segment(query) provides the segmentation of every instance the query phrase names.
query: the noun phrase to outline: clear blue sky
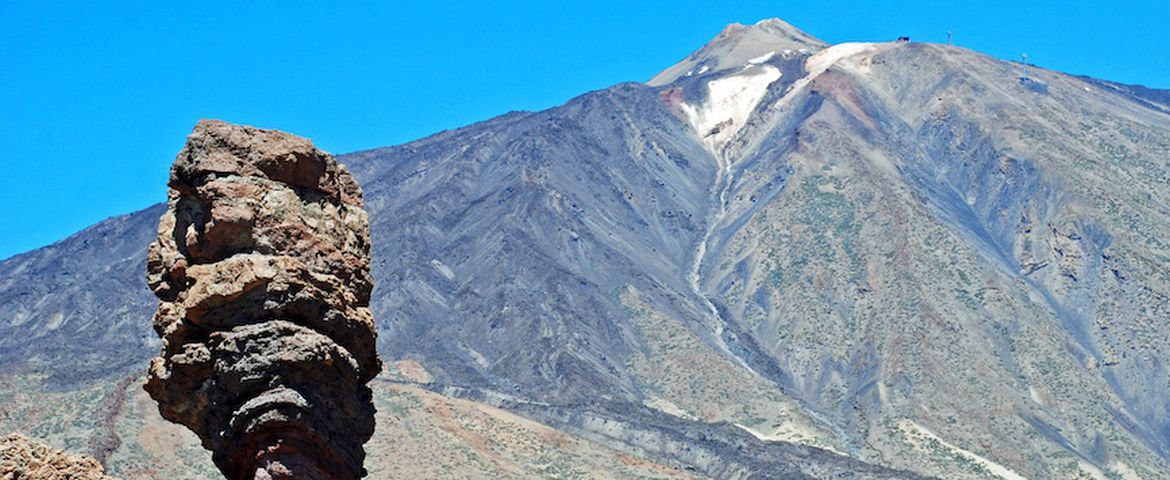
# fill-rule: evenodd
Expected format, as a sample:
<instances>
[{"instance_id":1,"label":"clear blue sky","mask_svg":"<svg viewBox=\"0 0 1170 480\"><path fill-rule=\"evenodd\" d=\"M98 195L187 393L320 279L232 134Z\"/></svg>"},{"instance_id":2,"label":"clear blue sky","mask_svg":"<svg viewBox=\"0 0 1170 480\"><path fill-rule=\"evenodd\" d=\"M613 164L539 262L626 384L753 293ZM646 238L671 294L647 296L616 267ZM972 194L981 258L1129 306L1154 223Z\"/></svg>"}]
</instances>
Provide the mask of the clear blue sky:
<instances>
[{"instance_id":1,"label":"clear blue sky","mask_svg":"<svg viewBox=\"0 0 1170 480\"><path fill-rule=\"evenodd\" d=\"M1170 1L983 2L825 1L699 1L499 2L414 1L369 2L224 2L212 1L60 2L0 0L0 258L48 244L106 217L138 210L165 199L165 183L170 164L196 119L208 117L285 130L311 137L321 148L338 153L400 143L514 110L536 110L558 105L575 95L624 81L642 81L696 49L730 23L779 17L826 41L883 40L906 34L923 41L945 41L945 31L954 30L958 44L1012 60L1024 51L1041 67L1170 89Z\"/></svg>"}]
</instances>

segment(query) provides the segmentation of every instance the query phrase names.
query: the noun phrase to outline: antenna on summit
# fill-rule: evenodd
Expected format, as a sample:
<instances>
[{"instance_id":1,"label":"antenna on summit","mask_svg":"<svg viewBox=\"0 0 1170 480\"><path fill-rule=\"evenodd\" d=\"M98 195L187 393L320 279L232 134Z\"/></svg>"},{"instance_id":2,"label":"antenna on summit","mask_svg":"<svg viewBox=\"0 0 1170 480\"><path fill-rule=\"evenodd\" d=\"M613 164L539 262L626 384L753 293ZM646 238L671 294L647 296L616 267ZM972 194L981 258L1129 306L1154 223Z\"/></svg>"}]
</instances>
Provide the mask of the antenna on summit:
<instances>
[{"instance_id":1,"label":"antenna on summit","mask_svg":"<svg viewBox=\"0 0 1170 480\"><path fill-rule=\"evenodd\" d=\"M949 30L947 31L948 45L953 46L953 32Z\"/></svg>"},{"instance_id":2,"label":"antenna on summit","mask_svg":"<svg viewBox=\"0 0 1170 480\"><path fill-rule=\"evenodd\" d=\"M1021 53L1022 63L1022 70L1021 79L1028 79L1027 65L1028 67L1028 53Z\"/></svg>"}]
</instances>

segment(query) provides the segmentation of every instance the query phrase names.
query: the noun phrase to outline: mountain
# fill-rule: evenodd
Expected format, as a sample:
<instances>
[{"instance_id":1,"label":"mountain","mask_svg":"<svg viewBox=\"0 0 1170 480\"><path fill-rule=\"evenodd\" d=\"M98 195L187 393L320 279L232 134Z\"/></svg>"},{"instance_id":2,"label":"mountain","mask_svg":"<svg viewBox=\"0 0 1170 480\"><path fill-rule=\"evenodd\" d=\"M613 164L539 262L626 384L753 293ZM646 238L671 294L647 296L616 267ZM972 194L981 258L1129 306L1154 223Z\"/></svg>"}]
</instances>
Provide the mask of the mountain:
<instances>
[{"instance_id":1,"label":"mountain","mask_svg":"<svg viewBox=\"0 0 1170 480\"><path fill-rule=\"evenodd\" d=\"M511 430L553 429L576 443L689 475L724 477L807 475L937 476L944 478L1170 478L1170 329L1170 123L1165 92L1023 67L958 47L903 42L827 44L777 19L725 28L712 42L645 83L627 83L583 95L543 112L517 112L406 144L339 156L361 182L370 216L380 354L391 361L385 388L374 387L380 417L369 460L377 463L379 435L413 426L415 436L435 434L409 418L441 425L439 402L507 416ZM99 224L57 244L0 262L0 359L9 393L0 395L0 429L40 432L60 446L89 448L117 476L154 457L134 452L159 425L110 414L156 350L148 318L155 307L143 277L144 254L162 210L158 206ZM406 390L436 403L420 412L388 404ZM496 459L475 472L497 476L522 462ZM504 441L501 456L513 459L527 448Z\"/></svg>"}]
</instances>

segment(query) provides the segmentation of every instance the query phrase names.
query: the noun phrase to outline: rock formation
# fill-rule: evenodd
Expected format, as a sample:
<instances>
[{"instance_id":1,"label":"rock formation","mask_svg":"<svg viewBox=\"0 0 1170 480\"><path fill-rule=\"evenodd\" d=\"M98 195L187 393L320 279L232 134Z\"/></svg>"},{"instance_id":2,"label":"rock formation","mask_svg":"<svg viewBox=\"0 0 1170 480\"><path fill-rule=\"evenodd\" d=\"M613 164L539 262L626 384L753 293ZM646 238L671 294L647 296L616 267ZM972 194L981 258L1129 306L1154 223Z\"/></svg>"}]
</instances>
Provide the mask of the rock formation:
<instances>
[{"instance_id":1,"label":"rock formation","mask_svg":"<svg viewBox=\"0 0 1170 480\"><path fill-rule=\"evenodd\" d=\"M74 455L56 450L49 446L32 440L20 434L11 434L0 438L0 480L112 480L105 475L102 465L95 459L80 455Z\"/></svg>"},{"instance_id":2,"label":"rock formation","mask_svg":"<svg viewBox=\"0 0 1170 480\"><path fill-rule=\"evenodd\" d=\"M200 120L172 166L167 210L159 222L158 236L147 253L148 283L160 300L153 327L163 339L162 351L151 363L146 389L158 403L163 416L194 431L212 452L215 464L230 479L275 478L357 478L363 475L364 445L374 431L374 410L367 382L382 369L375 347L376 329L368 306L371 292L369 227L358 184L332 156L315 148L309 140L281 132Z\"/></svg>"}]
</instances>

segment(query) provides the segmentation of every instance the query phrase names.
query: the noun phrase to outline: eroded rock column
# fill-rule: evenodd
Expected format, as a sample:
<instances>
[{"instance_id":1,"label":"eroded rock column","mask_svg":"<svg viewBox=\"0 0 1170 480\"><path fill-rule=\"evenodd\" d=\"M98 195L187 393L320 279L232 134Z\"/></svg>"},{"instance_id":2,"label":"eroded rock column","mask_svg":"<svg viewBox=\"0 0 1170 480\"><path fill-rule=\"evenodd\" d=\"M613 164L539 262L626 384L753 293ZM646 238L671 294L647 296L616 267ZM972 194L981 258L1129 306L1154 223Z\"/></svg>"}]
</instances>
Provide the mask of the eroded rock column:
<instances>
[{"instance_id":1,"label":"eroded rock column","mask_svg":"<svg viewBox=\"0 0 1170 480\"><path fill-rule=\"evenodd\" d=\"M199 122L172 166L167 213L160 220L159 233L148 254L148 283L160 300L153 326L163 340L162 352L151 363L146 389L159 403L161 415L194 431L212 452L215 464L230 479L277 478L357 479L363 475L364 445L374 431L374 410L367 384L382 368L375 348L376 330L368 305L371 291L369 227L358 183L332 156L315 148L309 140L285 133L205 120Z\"/></svg>"}]
</instances>

